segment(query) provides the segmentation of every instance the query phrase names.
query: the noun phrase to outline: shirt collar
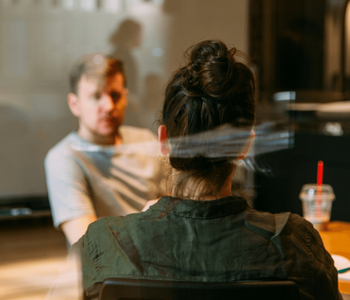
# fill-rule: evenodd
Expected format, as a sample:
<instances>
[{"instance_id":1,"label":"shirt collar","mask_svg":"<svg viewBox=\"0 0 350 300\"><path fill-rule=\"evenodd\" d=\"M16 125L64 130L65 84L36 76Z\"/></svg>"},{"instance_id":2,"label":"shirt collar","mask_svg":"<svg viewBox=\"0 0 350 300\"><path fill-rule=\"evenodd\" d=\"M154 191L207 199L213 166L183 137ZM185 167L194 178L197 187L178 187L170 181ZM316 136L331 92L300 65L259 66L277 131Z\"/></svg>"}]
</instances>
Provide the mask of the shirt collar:
<instances>
[{"instance_id":1,"label":"shirt collar","mask_svg":"<svg viewBox=\"0 0 350 300\"><path fill-rule=\"evenodd\" d=\"M203 219L209 219L222 217L228 215L234 214L240 211L247 209L249 206L244 198L237 198L229 196L215 200L207 201L201 201L186 199L180 199L174 198L170 196L163 196L158 202L151 207L152 211L163 212L167 212L168 214L177 215L188 218Z\"/></svg>"}]
</instances>

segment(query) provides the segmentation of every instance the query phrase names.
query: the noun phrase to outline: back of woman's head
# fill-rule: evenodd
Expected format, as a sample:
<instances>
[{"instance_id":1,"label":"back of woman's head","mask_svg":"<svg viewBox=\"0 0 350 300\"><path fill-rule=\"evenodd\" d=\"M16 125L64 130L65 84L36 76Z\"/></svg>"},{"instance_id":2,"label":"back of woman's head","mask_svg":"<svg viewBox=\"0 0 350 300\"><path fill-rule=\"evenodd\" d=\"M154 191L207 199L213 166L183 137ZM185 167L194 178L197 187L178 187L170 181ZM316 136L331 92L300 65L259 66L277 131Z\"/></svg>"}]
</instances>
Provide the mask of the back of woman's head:
<instances>
[{"instance_id":1,"label":"back of woman's head","mask_svg":"<svg viewBox=\"0 0 350 300\"><path fill-rule=\"evenodd\" d=\"M181 198L182 186L190 176L199 183L204 180L211 182L210 187L201 193L204 196L216 194L221 188L233 168L232 157L219 156L209 157L205 153L203 139L197 139L198 143L192 145L192 155L182 156L178 154L191 136L215 129L223 125L227 125L237 128L251 128L255 119L255 105L256 85L254 75L247 65L237 60L236 56L246 57L246 55L234 48L228 49L224 43L218 40L208 40L196 44L187 51L188 64L176 71L169 83L166 90L161 122L167 128L167 135L170 139L170 165L183 174L182 178L178 178L174 181L178 188L176 194Z\"/></svg>"}]
</instances>

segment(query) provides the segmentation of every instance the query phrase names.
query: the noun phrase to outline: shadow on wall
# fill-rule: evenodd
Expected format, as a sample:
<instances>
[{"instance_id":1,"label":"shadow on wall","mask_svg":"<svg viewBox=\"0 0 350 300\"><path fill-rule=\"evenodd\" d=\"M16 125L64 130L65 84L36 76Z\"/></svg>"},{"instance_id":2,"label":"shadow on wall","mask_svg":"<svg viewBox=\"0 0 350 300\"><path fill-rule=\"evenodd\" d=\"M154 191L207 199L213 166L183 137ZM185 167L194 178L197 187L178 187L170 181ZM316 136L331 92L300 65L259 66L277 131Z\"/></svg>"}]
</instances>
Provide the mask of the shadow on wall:
<instances>
[{"instance_id":1,"label":"shadow on wall","mask_svg":"<svg viewBox=\"0 0 350 300\"><path fill-rule=\"evenodd\" d=\"M135 48L139 48L141 44L142 38L142 27L140 23L131 19L126 19L117 27L110 37L110 42L114 48L111 54L111 56L122 61L124 64L124 69L126 77L127 88L128 88L130 93L137 95L138 91L138 79L139 75L138 68L137 64L131 50Z\"/></svg>"},{"instance_id":2,"label":"shadow on wall","mask_svg":"<svg viewBox=\"0 0 350 300\"><path fill-rule=\"evenodd\" d=\"M27 195L37 195L46 193L45 177L43 161L46 154L51 147L68 132L77 127L77 121L70 115L64 115L54 119L41 117L36 119L25 111L10 105L0 105L0 138L2 142L0 145L0 197Z\"/></svg>"},{"instance_id":3,"label":"shadow on wall","mask_svg":"<svg viewBox=\"0 0 350 300\"><path fill-rule=\"evenodd\" d=\"M29 134L29 129L30 121L28 116L21 110L12 106L6 105L0 105L0 134L1 140L10 140L24 137ZM11 143L5 143L6 145Z\"/></svg>"}]
</instances>

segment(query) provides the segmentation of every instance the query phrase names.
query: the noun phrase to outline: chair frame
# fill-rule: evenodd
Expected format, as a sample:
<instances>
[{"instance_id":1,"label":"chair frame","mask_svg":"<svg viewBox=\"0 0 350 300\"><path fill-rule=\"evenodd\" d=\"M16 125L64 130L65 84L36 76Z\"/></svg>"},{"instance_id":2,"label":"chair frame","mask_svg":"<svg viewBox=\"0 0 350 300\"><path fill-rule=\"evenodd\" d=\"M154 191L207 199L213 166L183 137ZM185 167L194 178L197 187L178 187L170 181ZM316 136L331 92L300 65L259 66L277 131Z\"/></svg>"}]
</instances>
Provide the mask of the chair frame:
<instances>
[{"instance_id":1,"label":"chair frame","mask_svg":"<svg viewBox=\"0 0 350 300\"><path fill-rule=\"evenodd\" d=\"M103 281L98 300L144 299L161 300L192 300L199 299L203 300L216 299L249 300L253 299L262 300L299 300L299 289L295 282L291 281L271 281L237 282L226 282L222 283L210 282L191 282L169 281L164 281L141 279L108 278Z\"/></svg>"}]
</instances>

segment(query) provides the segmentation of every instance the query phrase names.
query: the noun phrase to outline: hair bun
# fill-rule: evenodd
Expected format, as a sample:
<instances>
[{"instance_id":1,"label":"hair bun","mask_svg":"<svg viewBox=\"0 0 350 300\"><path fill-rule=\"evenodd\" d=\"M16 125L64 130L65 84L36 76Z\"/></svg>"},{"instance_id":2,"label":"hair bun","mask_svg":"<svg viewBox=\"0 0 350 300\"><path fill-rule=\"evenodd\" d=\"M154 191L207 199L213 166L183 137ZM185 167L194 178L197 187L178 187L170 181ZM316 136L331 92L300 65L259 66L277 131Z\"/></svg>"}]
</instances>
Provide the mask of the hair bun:
<instances>
[{"instance_id":1,"label":"hair bun","mask_svg":"<svg viewBox=\"0 0 350 300\"><path fill-rule=\"evenodd\" d=\"M217 99L217 100L225 98L232 86L232 76L235 71L235 60L234 55L236 51L235 47L229 50L223 42L216 40L208 40L200 43L189 49L188 56L189 61L186 68L187 71L185 77L185 89L189 91L188 95L193 96L207 96ZM186 87L192 87L189 89Z\"/></svg>"}]
</instances>

